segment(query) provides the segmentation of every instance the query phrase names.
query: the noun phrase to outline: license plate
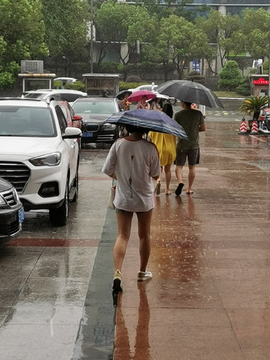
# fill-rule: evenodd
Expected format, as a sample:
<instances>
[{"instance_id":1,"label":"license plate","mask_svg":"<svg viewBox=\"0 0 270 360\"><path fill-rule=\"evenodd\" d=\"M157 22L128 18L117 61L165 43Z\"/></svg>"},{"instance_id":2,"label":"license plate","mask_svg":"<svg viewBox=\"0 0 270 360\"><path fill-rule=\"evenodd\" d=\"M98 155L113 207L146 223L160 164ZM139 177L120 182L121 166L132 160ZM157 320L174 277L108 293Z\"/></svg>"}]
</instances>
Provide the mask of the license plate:
<instances>
[{"instance_id":1,"label":"license plate","mask_svg":"<svg viewBox=\"0 0 270 360\"><path fill-rule=\"evenodd\" d=\"M91 132L83 132L82 137L93 137L93 133Z\"/></svg>"},{"instance_id":2,"label":"license plate","mask_svg":"<svg viewBox=\"0 0 270 360\"><path fill-rule=\"evenodd\" d=\"M22 223L24 219L24 209L23 208L19 210L19 222Z\"/></svg>"}]
</instances>

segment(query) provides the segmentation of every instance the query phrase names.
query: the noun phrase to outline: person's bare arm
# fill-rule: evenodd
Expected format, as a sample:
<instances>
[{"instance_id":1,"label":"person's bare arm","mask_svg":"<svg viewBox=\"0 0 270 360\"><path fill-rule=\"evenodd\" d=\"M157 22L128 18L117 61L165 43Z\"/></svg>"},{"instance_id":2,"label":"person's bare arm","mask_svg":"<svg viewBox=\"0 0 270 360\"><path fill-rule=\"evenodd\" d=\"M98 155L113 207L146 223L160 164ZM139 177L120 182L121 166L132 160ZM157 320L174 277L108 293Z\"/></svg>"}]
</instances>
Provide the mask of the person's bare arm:
<instances>
[{"instance_id":1,"label":"person's bare arm","mask_svg":"<svg viewBox=\"0 0 270 360\"><path fill-rule=\"evenodd\" d=\"M199 132L203 132L206 131L206 124L204 123L202 124L201 124L199 128Z\"/></svg>"}]
</instances>

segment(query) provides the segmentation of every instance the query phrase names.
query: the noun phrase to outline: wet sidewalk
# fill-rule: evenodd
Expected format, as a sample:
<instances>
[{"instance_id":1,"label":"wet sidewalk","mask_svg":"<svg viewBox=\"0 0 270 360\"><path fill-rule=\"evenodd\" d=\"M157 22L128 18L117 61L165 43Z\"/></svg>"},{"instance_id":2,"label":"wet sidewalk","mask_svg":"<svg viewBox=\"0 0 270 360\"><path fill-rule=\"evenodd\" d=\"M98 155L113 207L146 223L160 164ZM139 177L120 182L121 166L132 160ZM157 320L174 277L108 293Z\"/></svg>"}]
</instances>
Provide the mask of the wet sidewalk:
<instances>
[{"instance_id":1,"label":"wet sidewalk","mask_svg":"<svg viewBox=\"0 0 270 360\"><path fill-rule=\"evenodd\" d=\"M123 269L124 293L118 298L117 307L113 306L112 288L113 264L112 252L117 232L115 212L107 208L108 196L112 181L100 171L109 150L87 148L82 151L79 174L80 191L78 202L71 205L70 221L67 226L60 228L50 227L48 214L43 212L27 214L21 236L0 249L0 360L100 360L270 360L270 228L269 224L270 204L269 188L270 180L269 142L267 137L238 135L242 116L232 112L222 113L217 119L216 112L209 112L206 120L207 132L201 135L201 163L197 168L193 196L185 195L185 186L181 197L165 196L163 183L153 214L152 229L152 252L148 268L153 274L153 279L147 283L137 283L136 277L139 265L136 216L134 221ZM172 171L171 191L176 188L176 179ZM184 177L185 185L187 172L185 168Z\"/></svg>"},{"instance_id":2,"label":"wet sidewalk","mask_svg":"<svg viewBox=\"0 0 270 360\"><path fill-rule=\"evenodd\" d=\"M136 283L136 276L139 266L136 221L134 221L131 239L126 256L123 269L124 293L118 297L114 360L165 360L265 360L270 359L270 257L269 194L270 178L269 143L267 138L237 135L239 123L227 123L207 122L207 132L201 136L201 163L197 168L193 195L186 195L184 187L181 197L166 196L163 189L160 195L156 197L157 205L154 211L152 226L152 252L148 269L153 272L153 279L147 283ZM173 173L171 190L176 188L175 177Z\"/></svg>"}]
</instances>

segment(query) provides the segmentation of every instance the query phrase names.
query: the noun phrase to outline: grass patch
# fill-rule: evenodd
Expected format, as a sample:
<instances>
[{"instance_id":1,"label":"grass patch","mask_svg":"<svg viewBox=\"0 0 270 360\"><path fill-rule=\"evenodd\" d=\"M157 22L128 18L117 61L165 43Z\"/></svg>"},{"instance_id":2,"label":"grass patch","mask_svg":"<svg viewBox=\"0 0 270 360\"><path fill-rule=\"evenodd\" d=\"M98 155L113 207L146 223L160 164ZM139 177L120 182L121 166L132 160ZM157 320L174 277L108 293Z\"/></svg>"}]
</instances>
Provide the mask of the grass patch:
<instances>
[{"instance_id":1,"label":"grass patch","mask_svg":"<svg viewBox=\"0 0 270 360\"><path fill-rule=\"evenodd\" d=\"M214 92L217 96L218 97L222 97L239 98L243 98L244 100L245 96L244 96L232 91L214 91Z\"/></svg>"}]
</instances>

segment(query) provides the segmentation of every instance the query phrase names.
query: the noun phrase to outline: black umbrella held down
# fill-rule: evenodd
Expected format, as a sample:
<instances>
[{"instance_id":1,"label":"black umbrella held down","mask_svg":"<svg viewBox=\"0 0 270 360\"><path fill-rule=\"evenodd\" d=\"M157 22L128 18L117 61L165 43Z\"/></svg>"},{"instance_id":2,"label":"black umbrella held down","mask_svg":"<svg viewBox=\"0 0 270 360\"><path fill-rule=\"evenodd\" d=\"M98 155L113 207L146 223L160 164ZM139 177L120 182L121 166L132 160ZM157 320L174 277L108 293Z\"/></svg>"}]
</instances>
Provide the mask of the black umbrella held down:
<instances>
[{"instance_id":1,"label":"black umbrella held down","mask_svg":"<svg viewBox=\"0 0 270 360\"><path fill-rule=\"evenodd\" d=\"M171 134L184 139L188 139L184 129L175 121L163 112L154 110L137 109L121 112L116 113L110 116L105 122L121 125L131 125L148 129L152 131L164 133Z\"/></svg>"},{"instance_id":2,"label":"black umbrella held down","mask_svg":"<svg viewBox=\"0 0 270 360\"><path fill-rule=\"evenodd\" d=\"M118 94L117 92L116 98L118 98L120 100L124 99L125 95L129 95L128 96L132 94L132 91L127 90L124 90L120 91Z\"/></svg>"},{"instance_id":3,"label":"black umbrella held down","mask_svg":"<svg viewBox=\"0 0 270 360\"><path fill-rule=\"evenodd\" d=\"M222 104L218 98L210 89L199 83L188 80L172 80L164 83L160 85L155 90L160 93L175 97L181 101L203 105L213 108L218 107L224 108Z\"/></svg>"}]
</instances>

